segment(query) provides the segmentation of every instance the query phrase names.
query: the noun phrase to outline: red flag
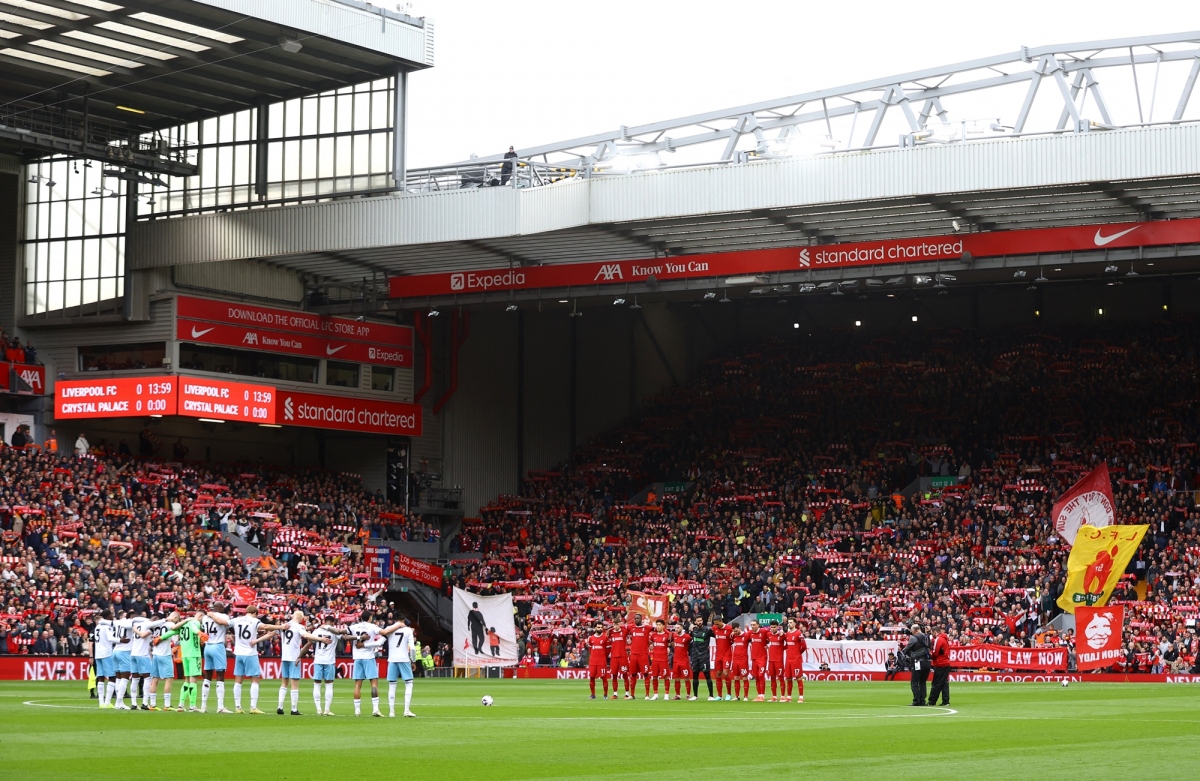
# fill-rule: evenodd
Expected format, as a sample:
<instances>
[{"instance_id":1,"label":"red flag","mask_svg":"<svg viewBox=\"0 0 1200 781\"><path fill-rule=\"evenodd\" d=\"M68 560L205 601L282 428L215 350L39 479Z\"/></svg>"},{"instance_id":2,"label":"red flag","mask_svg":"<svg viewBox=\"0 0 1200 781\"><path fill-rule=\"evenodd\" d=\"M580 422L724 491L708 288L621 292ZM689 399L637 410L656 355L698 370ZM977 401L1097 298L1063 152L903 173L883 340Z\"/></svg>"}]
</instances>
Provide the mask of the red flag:
<instances>
[{"instance_id":1,"label":"red flag","mask_svg":"<svg viewBox=\"0 0 1200 781\"><path fill-rule=\"evenodd\" d=\"M1085 524L1100 528L1115 524L1114 502L1106 463L1102 463L1080 480L1058 499L1053 508L1053 516L1056 531L1069 545L1073 545L1078 530Z\"/></svg>"},{"instance_id":2,"label":"red flag","mask_svg":"<svg viewBox=\"0 0 1200 781\"><path fill-rule=\"evenodd\" d=\"M234 604L239 605L246 605L254 603L257 597L256 591L248 586L227 583L226 585Z\"/></svg>"},{"instance_id":3,"label":"red flag","mask_svg":"<svg viewBox=\"0 0 1200 781\"><path fill-rule=\"evenodd\" d=\"M1077 669L1081 671L1090 670L1109 666L1119 662L1123 657L1122 645L1124 618L1124 608L1120 606L1096 608L1079 606L1075 609Z\"/></svg>"}]
</instances>

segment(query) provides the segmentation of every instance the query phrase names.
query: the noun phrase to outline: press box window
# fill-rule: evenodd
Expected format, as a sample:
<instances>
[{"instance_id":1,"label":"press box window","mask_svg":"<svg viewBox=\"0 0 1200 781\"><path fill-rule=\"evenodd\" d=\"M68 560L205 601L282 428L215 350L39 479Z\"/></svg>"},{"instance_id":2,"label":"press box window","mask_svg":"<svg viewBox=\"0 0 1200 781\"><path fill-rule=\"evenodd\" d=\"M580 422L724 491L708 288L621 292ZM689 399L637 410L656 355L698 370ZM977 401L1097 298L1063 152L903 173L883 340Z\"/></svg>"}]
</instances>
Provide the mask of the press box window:
<instances>
[{"instance_id":1,"label":"press box window","mask_svg":"<svg viewBox=\"0 0 1200 781\"><path fill-rule=\"evenodd\" d=\"M378 391L391 392L395 390L395 372L394 368L373 366L371 369L371 390Z\"/></svg>"},{"instance_id":2,"label":"press box window","mask_svg":"<svg viewBox=\"0 0 1200 781\"><path fill-rule=\"evenodd\" d=\"M318 360L299 357L284 356L185 343L180 343L180 369L186 369L231 374L268 379L310 383L317 383Z\"/></svg>"},{"instance_id":3,"label":"press box window","mask_svg":"<svg viewBox=\"0 0 1200 781\"><path fill-rule=\"evenodd\" d=\"M110 371L161 368L165 360L166 350L165 342L157 342L111 346L87 346L78 348L79 370L83 372L96 371Z\"/></svg>"},{"instance_id":4,"label":"press box window","mask_svg":"<svg viewBox=\"0 0 1200 781\"><path fill-rule=\"evenodd\" d=\"M359 365L327 361L326 385L355 388L359 387Z\"/></svg>"}]
</instances>

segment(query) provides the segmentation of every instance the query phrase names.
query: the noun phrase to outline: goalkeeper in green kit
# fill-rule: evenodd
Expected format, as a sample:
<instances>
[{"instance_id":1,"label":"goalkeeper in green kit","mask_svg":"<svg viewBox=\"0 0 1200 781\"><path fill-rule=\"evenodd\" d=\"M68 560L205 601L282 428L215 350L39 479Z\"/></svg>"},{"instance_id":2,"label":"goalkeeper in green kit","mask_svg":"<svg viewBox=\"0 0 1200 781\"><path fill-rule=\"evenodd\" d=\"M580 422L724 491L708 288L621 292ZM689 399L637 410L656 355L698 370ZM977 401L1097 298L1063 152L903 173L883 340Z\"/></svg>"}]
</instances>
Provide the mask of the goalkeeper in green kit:
<instances>
[{"instance_id":1,"label":"goalkeeper in green kit","mask_svg":"<svg viewBox=\"0 0 1200 781\"><path fill-rule=\"evenodd\" d=\"M191 703L190 712L197 712L197 681L202 673L202 629L199 619L205 615L203 611L197 611L192 617L168 626L169 630L153 640L154 645L178 635L185 682L181 690L178 711L184 713L189 698Z\"/></svg>"}]
</instances>

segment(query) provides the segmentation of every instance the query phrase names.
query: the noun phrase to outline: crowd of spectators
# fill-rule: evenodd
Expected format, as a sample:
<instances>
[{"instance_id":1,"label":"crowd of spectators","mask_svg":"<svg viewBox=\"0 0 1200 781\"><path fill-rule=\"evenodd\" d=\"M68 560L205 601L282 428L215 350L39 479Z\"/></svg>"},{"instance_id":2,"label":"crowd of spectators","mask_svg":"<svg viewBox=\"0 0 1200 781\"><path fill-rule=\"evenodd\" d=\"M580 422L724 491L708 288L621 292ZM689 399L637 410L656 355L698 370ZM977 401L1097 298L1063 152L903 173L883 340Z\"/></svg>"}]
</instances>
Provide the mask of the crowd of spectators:
<instances>
[{"instance_id":1,"label":"crowd of spectators","mask_svg":"<svg viewBox=\"0 0 1200 781\"><path fill-rule=\"evenodd\" d=\"M74 450L65 455L33 445L0 448L0 653L89 654L89 633L98 610L187 610L216 601L232 602L237 612L253 601L269 616L299 605L322 617L355 620L365 600L373 599L387 584L364 558L364 544L373 536L405 537L427 534L426 526L362 487L359 476L316 470L279 471L256 466L153 461L90 446L82 433ZM242 537L263 554L247 557L223 535L227 531Z\"/></svg>"},{"instance_id":2,"label":"crowd of spectators","mask_svg":"<svg viewBox=\"0 0 1200 781\"><path fill-rule=\"evenodd\" d=\"M798 618L813 638L901 640L904 623L946 624L955 643L987 642L1026 646L1070 644L1072 637L1046 628L1063 585L1068 549L1050 522L1052 501L1095 466L1105 461L1112 476L1118 523L1149 524L1150 530L1113 599L1129 606L1124 670L1189 670L1196 662L1200 543L1196 511L1199 339L1192 325L1164 323L1143 328L976 333L960 332L836 339L820 337L770 343L739 357L710 362L690 384L670 390L627 425L581 449L567 465L529 475L519 495L499 497L466 527L459 547L480 552L480 561L461 563L456 584L485 593L512 591L519 607L522 648L544 663L583 664L579 640L591 623L619 618L633 590L669 593L676 616L733 619L743 613L780 613Z\"/></svg>"}]
</instances>

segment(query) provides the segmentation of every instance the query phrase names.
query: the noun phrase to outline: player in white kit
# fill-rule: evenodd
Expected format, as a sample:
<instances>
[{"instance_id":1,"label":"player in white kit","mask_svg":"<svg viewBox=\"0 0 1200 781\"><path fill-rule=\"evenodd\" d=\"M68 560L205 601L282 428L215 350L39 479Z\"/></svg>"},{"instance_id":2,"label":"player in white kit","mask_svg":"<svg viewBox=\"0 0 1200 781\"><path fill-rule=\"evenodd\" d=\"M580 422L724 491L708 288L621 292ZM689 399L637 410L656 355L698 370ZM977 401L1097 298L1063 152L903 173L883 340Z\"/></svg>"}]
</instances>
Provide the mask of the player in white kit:
<instances>
[{"instance_id":1,"label":"player in white kit","mask_svg":"<svg viewBox=\"0 0 1200 781\"><path fill-rule=\"evenodd\" d=\"M132 632L132 620L122 611L120 618L112 622L112 628L116 636L115 643L112 656L115 664L115 685L116 691L113 709L124 710L132 709L124 704L124 699L129 683L132 667L131 652Z\"/></svg>"},{"instance_id":2,"label":"player in white kit","mask_svg":"<svg viewBox=\"0 0 1200 781\"><path fill-rule=\"evenodd\" d=\"M397 681L402 680L404 684L404 717L416 717L410 710L412 691L412 663L415 659L413 632L404 617L400 617L397 622L382 630L380 634L387 638L388 660L388 674L389 690L388 694L389 716L394 719Z\"/></svg>"},{"instance_id":3,"label":"player in white kit","mask_svg":"<svg viewBox=\"0 0 1200 781\"><path fill-rule=\"evenodd\" d=\"M363 610L360 621L348 627L349 633L354 636L352 655L354 663L353 677L355 682L354 695L354 708L356 717L361 715L361 691L363 680L370 681L372 712L372 717L382 717L379 707L378 686L378 665L376 659L376 651L386 640L380 636L381 628L371 621L372 615L369 610Z\"/></svg>"},{"instance_id":4,"label":"player in white kit","mask_svg":"<svg viewBox=\"0 0 1200 781\"><path fill-rule=\"evenodd\" d=\"M216 680L217 713L232 713L224 707L225 679L227 668L227 659L226 638L230 620L227 614L228 607L223 603L215 603L201 621L202 630L207 637L203 650L204 667L200 712L206 712L208 699L213 680Z\"/></svg>"},{"instance_id":5,"label":"player in white kit","mask_svg":"<svg viewBox=\"0 0 1200 781\"><path fill-rule=\"evenodd\" d=\"M251 605L246 608L246 614L235 618L229 621L229 628L234 636L235 670L235 682L233 688L235 712L242 713L241 702L242 683L245 678L251 678L249 714L262 714L257 707L261 674L257 644L269 637L271 632L281 629L280 625L264 625L257 617L257 606ZM267 634L259 635L259 630L265 630Z\"/></svg>"},{"instance_id":6,"label":"player in white kit","mask_svg":"<svg viewBox=\"0 0 1200 781\"><path fill-rule=\"evenodd\" d=\"M171 690L174 677L174 662L172 656L172 650L177 641L174 636L166 641L151 645L151 677L149 683L149 710L158 711L157 699L159 682L163 681L164 709L170 711ZM141 631L146 638L157 638L167 632L166 626L168 622L178 621L178 613L173 612L164 619L161 613L155 613L152 622L142 627Z\"/></svg>"},{"instance_id":7,"label":"player in white kit","mask_svg":"<svg viewBox=\"0 0 1200 781\"><path fill-rule=\"evenodd\" d=\"M295 716L302 715L298 710L299 696L299 681L301 677L300 661L304 640L324 644L331 641L307 632L304 625L304 613L297 609L292 616L292 620L280 630L281 646L281 667L277 714L284 715L283 705L290 683L291 697L291 714Z\"/></svg>"},{"instance_id":8,"label":"player in white kit","mask_svg":"<svg viewBox=\"0 0 1200 781\"><path fill-rule=\"evenodd\" d=\"M146 617L144 609L138 609L131 621L131 641L130 646L131 666L130 693L134 708L139 707L139 687L141 699L140 708L149 711L149 682L153 667L149 630L164 623L152 621Z\"/></svg>"},{"instance_id":9,"label":"player in white kit","mask_svg":"<svg viewBox=\"0 0 1200 781\"><path fill-rule=\"evenodd\" d=\"M334 683L336 676L336 657L337 643L343 635L334 627L324 625L314 630L313 635L328 642L314 642L310 643L314 650L314 658L311 676L314 684L313 694L317 715L334 716L331 708L334 692ZM322 681L325 687L324 708L322 708L321 689ZM304 652L307 645L300 651Z\"/></svg>"},{"instance_id":10,"label":"player in white kit","mask_svg":"<svg viewBox=\"0 0 1200 781\"><path fill-rule=\"evenodd\" d=\"M111 708L111 699L115 690L112 682L115 677L115 665L113 654L116 635L112 627L113 615L111 609L104 609L93 631L93 645L99 704L100 709Z\"/></svg>"}]
</instances>

